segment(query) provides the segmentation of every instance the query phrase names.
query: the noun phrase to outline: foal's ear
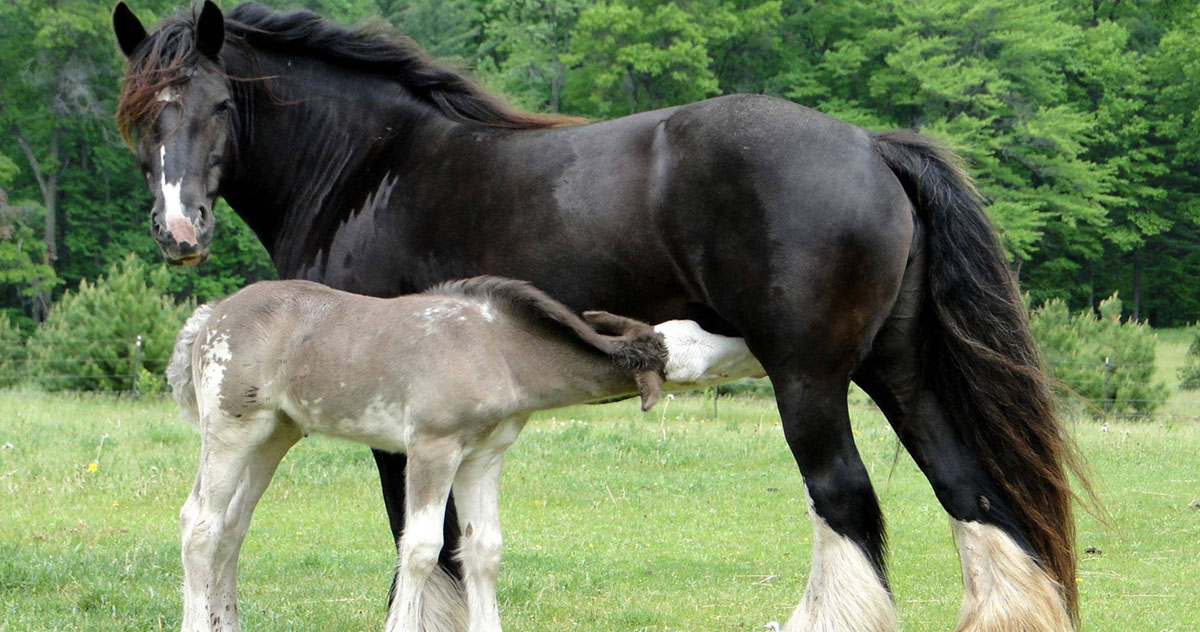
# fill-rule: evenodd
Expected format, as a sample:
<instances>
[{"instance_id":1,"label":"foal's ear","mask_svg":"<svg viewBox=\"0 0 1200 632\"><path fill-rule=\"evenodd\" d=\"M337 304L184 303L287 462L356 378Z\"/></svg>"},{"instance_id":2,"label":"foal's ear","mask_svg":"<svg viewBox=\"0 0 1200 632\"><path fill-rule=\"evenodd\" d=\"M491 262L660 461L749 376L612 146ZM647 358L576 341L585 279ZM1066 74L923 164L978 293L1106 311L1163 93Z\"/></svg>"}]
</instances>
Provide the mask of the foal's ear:
<instances>
[{"instance_id":1,"label":"foal's ear","mask_svg":"<svg viewBox=\"0 0 1200 632\"><path fill-rule=\"evenodd\" d=\"M623 335L629 331L632 325L639 323L627 318L603 311L585 311L582 315L583 319L598 333L611 336L619 336Z\"/></svg>"},{"instance_id":2,"label":"foal's ear","mask_svg":"<svg viewBox=\"0 0 1200 632\"><path fill-rule=\"evenodd\" d=\"M217 60L225 38L225 31L224 18L220 9L210 0L206 0L196 21L195 34L196 48L203 54L213 60Z\"/></svg>"},{"instance_id":3,"label":"foal's ear","mask_svg":"<svg viewBox=\"0 0 1200 632\"><path fill-rule=\"evenodd\" d=\"M635 380L642 403L641 408L643 412L647 411L657 403L661 396L661 389L664 379L662 375L656 370L648 369L638 373Z\"/></svg>"},{"instance_id":4,"label":"foal's ear","mask_svg":"<svg viewBox=\"0 0 1200 632\"><path fill-rule=\"evenodd\" d=\"M146 38L147 34L143 26L139 20L124 2L119 2L116 6L113 13L113 27L120 48L125 56L129 57L140 43Z\"/></svg>"}]
</instances>

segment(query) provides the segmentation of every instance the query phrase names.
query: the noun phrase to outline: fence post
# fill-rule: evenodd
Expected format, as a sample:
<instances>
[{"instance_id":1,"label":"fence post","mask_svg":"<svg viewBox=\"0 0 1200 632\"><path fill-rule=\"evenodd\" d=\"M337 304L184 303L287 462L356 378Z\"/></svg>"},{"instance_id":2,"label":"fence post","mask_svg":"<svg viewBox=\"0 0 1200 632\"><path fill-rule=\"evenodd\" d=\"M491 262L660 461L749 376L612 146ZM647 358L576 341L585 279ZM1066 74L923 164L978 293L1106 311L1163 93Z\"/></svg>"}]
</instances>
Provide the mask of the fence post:
<instances>
[{"instance_id":1,"label":"fence post","mask_svg":"<svg viewBox=\"0 0 1200 632\"><path fill-rule=\"evenodd\" d=\"M1113 410L1115 410L1115 405L1109 407L1108 402L1108 386L1111 368L1110 363L1110 357L1106 356L1104 360L1104 372L1102 380L1102 388L1101 407L1108 407Z\"/></svg>"},{"instance_id":2,"label":"fence post","mask_svg":"<svg viewBox=\"0 0 1200 632\"><path fill-rule=\"evenodd\" d=\"M135 343L134 356L134 360L132 368L132 398L135 402L139 397L138 387L138 380L142 363L142 350L143 344L142 335L137 335Z\"/></svg>"}]
</instances>

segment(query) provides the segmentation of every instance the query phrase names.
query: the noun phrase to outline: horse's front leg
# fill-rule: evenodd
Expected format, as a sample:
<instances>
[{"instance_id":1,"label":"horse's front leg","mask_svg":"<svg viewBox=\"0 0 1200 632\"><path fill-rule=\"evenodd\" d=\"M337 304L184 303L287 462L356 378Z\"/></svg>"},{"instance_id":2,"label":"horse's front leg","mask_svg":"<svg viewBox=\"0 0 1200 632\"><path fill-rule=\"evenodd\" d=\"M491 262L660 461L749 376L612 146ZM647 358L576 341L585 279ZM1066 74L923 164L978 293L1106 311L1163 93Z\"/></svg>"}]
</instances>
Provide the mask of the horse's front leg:
<instances>
[{"instance_id":1,"label":"horse's front leg","mask_svg":"<svg viewBox=\"0 0 1200 632\"><path fill-rule=\"evenodd\" d=\"M422 617L423 601L437 597L432 591L425 591L427 581L437 565L443 542L443 524L446 506L455 474L462 460L462 442L459 436L429 437L414 432L407 445L405 527L400 544L395 594L390 606L385 628L386 632L458 632L466 630L466 622L457 620L454 616Z\"/></svg>"},{"instance_id":2,"label":"horse's front leg","mask_svg":"<svg viewBox=\"0 0 1200 632\"><path fill-rule=\"evenodd\" d=\"M238 627L235 598L235 567L230 568L229 563L236 560L236 553L244 528L238 525L248 523L254 502L269 482L269 476L254 478L255 473L262 474L263 448L274 434L274 417L253 428L249 418L234 432L228 432L231 420L218 413L202 420L203 433L200 465L195 485L180 514L184 584L183 632L237 631ZM244 499L234 503L235 495ZM269 467L272 472L278 459Z\"/></svg>"},{"instance_id":3,"label":"horse's front leg","mask_svg":"<svg viewBox=\"0 0 1200 632\"><path fill-rule=\"evenodd\" d=\"M499 569L502 552L502 541L498 504L503 455L508 443L496 447L475 452L461 465L454 484L462 542L459 557L463 566L465 586L469 609L470 632L500 632L501 628L496 594Z\"/></svg>"}]
</instances>

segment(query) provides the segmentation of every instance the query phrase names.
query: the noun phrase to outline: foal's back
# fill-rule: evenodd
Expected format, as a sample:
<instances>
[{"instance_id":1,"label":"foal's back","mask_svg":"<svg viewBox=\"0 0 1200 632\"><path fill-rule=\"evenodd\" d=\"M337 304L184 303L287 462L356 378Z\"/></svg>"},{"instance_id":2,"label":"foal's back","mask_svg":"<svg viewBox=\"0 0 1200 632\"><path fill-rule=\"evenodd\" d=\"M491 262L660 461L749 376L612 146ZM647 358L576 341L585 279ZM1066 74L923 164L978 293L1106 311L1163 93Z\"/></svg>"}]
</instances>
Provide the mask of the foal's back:
<instances>
[{"instance_id":1,"label":"foal's back","mask_svg":"<svg viewBox=\"0 0 1200 632\"><path fill-rule=\"evenodd\" d=\"M217 303L198 332L192 359L196 372L201 408L218 406L226 419L261 418L265 415L282 416L305 431L338 436L390 451L405 451L410 432L486 434L502 419L514 414L633 392L632 373L615 365L609 357L574 338L544 319L532 318L510 303L485 293L474 295L456 289L384 299L354 295L307 281L258 282Z\"/></svg>"}]
</instances>

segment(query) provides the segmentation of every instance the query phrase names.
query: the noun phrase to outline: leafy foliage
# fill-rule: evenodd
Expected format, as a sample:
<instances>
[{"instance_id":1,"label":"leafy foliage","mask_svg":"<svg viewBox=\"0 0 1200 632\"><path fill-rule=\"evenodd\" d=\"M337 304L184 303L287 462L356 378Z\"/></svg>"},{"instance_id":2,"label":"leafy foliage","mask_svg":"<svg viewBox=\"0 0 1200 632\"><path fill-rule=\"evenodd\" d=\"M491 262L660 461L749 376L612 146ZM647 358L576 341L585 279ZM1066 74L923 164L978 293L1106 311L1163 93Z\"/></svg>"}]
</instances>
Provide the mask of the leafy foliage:
<instances>
[{"instance_id":1,"label":"leafy foliage","mask_svg":"<svg viewBox=\"0 0 1200 632\"><path fill-rule=\"evenodd\" d=\"M67 292L52 308L46 320L31 337L29 348L31 371L48 390L82 390L127 391L133 388L133 376L144 368L155 375L162 375L177 332L194 306L191 301L176 303L167 292L170 277L164 264L153 269L131 253L94 282L82 281L76 290ZM141 349L136 345L140 336Z\"/></svg>"},{"instance_id":2,"label":"leafy foliage","mask_svg":"<svg viewBox=\"0 0 1200 632\"><path fill-rule=\"evenodd\" d=\"M1166 400L1167 390L1164 383L1153 381L1156 337L1147 325L1121 318L1121 303L1115 294L1100 303L1098 314L1088 310L1071 314L1063 300L1053 298L1032 312L1030 324L1041 350L1047 371L1055 379L1075 393L1106 412L1144 414L1150 413Z\"/></svg>"},{"instance_id":3,"label":"leafy foliage","mask_svg":"<svg viewBox=\"0 0 1200 632\"><path fill-rule=\"evenodd\" d=\"M1185 390L1200 390L1200 326L1195 327L1195 335L1185 357L1184 364L1178 371L1178 375L1180 379L1180 389Z\"/></svg>"},{"instance_id":4,"label":"leafy foliage","mask_svg":"<svg viewBox=\"0 0 1200 632\"><path fill-rule=\"evenodd\" d=\"M18 382L25 360L25 350L23 345L21 332L6 312L0 311L0 388L10 387Z\"/></svg>"}]
</instances>

